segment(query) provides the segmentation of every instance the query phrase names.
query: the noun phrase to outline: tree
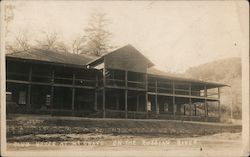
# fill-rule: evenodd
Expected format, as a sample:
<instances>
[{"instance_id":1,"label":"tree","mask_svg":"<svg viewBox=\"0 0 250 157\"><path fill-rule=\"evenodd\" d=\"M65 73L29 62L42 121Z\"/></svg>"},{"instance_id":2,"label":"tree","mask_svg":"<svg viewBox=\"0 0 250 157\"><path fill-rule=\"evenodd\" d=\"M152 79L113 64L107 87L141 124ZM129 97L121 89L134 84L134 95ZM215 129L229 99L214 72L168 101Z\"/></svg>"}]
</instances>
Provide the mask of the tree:
<instances>
[{"instance_id":1,"label":"tree","mask_svg":"<svg viewBox=\"0 0 250 157\"><path fill-rule=\"evenodd\" d=\"M40 40L36 40L37 44L38 47L42 49L49 49L47 50L55 49L56 47L56 46L58 39L58 33L56 32L42 31L42 35L43 37L41 38L44 38Z\"/></svg>"},{"instance_id":2,"label":"tree","mask_svg":"<svg viewBox=\"0 0 250 157\"><path fill-rule=\"evenodd\" d=\"M82 37L77 37L74 41L73 39L72 48L72 53L77 54L81 54L84 48L84 44L86 40L86 38Z\"/></svg>"},{"instance_id":3,"label":"tree","mask_svg":"<svg viewBox=\"0 0 250 157\"><path fill-rule=\"evenodd\" d=\"M84 35L83 38L86 39L85 45L83 48L82 53L93 54L91 55L99 56L109 51L112 47L109 43L110 42L111 34L107 29L108 24L110 24L110 19L109 21L106 17L106 14L104 13L96 12L98 13L93 13L90 18L89 23L86 29L84 29L85 33L85 37Z\"/></svg>"},{"instance_id":4,"label":"tree","mask_svg":"<svg viewBox=\"0 0 250 157\"><path fill-rule=\"evenodd\" d=\"M30 34L26 31L20 31L17 36L14 37L14 41L11 43L6 43L6 50L9 54L10 53L22 51L27 51L31 49L29 48L33 47L31 45L31 40L28 34Z\"/></svg>"},{"instance_id":5,"label":"tree","mask_svg":"<svg viewBox=\"0 0 250 157\"><path fill-rule=\"evenodd\" d=\"M36 40L37 44L36 48L37 47L41 49L48 50L56 50L66 52L68 52L68 46L62 41L60 36L57 32L53 31L52 32L48 31L42 31L42 36L43 36L41 40Z\"/></svg>"}]
</instances>

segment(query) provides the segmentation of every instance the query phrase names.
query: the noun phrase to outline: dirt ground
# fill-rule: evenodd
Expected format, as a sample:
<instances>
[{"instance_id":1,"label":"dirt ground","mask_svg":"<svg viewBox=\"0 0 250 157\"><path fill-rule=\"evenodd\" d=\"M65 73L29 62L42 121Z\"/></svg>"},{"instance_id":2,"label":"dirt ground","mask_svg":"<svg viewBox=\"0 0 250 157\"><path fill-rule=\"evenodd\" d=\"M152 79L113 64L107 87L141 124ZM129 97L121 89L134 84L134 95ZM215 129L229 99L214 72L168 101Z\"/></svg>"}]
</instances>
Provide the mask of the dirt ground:
<instances>
[{"instance_id":1,"label":"dirt ground","mask_svg":"<svg viewBox=\"0 0 250 157\"><path fill-rule=\"evenodd\" d=\"M7 151L19 151L26 152L26 150L33 151L38 151L44 153L43 150L55 151L59 151L60 153L72 151L75 153L83 151L89 156L93 155L102 156L115 156L119 155L126 156L136 156L134 155L143 156L241 156L241 133L223 133L206 136L187 138L164 137L150 136L144 135L140 136L126 135L98 134L91 133L87 134L56 134L30 135L15 137L13 137L7 145Z\"/></svg>"}]
</instances>

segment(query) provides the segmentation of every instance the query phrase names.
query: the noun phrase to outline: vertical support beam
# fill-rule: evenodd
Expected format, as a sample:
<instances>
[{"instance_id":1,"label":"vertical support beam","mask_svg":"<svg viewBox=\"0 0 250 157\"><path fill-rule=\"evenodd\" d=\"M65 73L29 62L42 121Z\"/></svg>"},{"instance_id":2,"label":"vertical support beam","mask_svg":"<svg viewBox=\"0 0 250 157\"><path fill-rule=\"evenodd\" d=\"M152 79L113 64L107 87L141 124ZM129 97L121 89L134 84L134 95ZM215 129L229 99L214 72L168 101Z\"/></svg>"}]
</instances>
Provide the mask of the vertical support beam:
<instances>
[{"instance_id":1,"label":"vertical support beam","mask_svg":"<svg viewBox=\"0 0 250 157\"><path fill-rule=\"evenodd\" d=\"M105 86L102 91L103 92L102 95L102 99L103 103L102 106L103 114L103 118L106 118L106 114L105 103L106 99L105 101L106 95L106 93Z\"/></svg>"},{"instance_id":2,"label":"vertical support beam","mask_svg":"<svg viewBox=\"0 0 250 157\"><path fill-rule=\"evenodd\" d=\"M75 86L74 88L75 84L75 73L73 73L73 80L72 85L73 83L72 94L72 98L71 107L72 111L76 110L74 109L75 95Z\"/></svg>"},{"instance_id":3,"label":"vertical support beam","mask_svg":"<svg viewBox=\"0 0 250 157\"><path fill-rule=\"evenodd\" d=\"M218 86L218 112L219 120L221 117L221 112L220 99L220 88Z\"/></svg>"},{"instance_id":4,"label":"vertical support beam","mask_svg":"<svg viewBox=\"0 0 250 157\"><path fill-rule=\"evenodd\" d=\"M105 90L106 82L106 70L105 66L104 64L103 72L103 86L102 101L103 104L102 105L103 114L103 118L107 117L106 116L106 109L105 105L106 101L105 98L106 100L106 88ZM105 65L105 57L104 59L104 63Z\"/></svg>"},{"instance_id":5,"label":"vertical support beam","mask_svg":"<svg viewBox=\"0 0 250 157\"><path fill-rule=\"evenodd\" d=\"M192 100L190 96L189 98L189 102L190 112L190 116L192 116ZM195 114L196 114L196 113L195 112Z\"/></svg>"},{"instance_id":6,"label":"vertical support beam","mask_svg":"<svg viewBox=\"0 0 250 157\"><path fill-rule=\"evenodd\" d=\"M125 74L125 86L127 90L128 84L128 71L126 69Z\"/></svg>"},{"instance_id":7,"label":"vertical support beam","mask_svg":"<svg viewBox=\"0 0 250 157\"><path fill-rule=\"evenodd\" d=\"M137 97L136 101L137 100L136 106L136 110L138 113L139 109L139 95L137 95L136 99Z\"/></svg>"},{"instance_id":8,"label":"vertical support beam","mask_svg":"<svg viewBox=\"0 0 250 157\"><path fill-rule=\"evenodd\" d=\"M116 110L119 110L119 95L116 95Z\"/></svg>"},{"instance_id":9,"label":"vertical support beam","mask_svg":"<svg viewBox=\"0 0 250 157\"><path fill-rule=\"evenodd\" d=\"M186 115L186 105L184 103L184 109L183 107L184 111L184 115Z\"/></svg>"},{"instance_id":10,"label":"vertical support beam","mask_svg":"<svg viewBox=\"0 0 250 157\"><path fill-rule=\"evenodd\" d=\"M205 110L205 116L208 116L208 108L207 99L204 100Z\"/></svg>"},{"instance_id":11,"label":"vertical support beam","mask_svg":"<svg viewBox=\"0 0 250 157\"><path fill-rule=\"evenodd\" d=\"M29 83L28 87L27 98L27 109L30 110L31 108L31 86Z\"/></svg>"},{"instance_id":12,"label":"vertical support beam","mask_svg":"<svg viewBox=\"0 0 250 157\"><path fill-rule=\"evenodd\" d=\"M145 111L148 112L148 93L146 91L145 96Z\"/></svg>"},{"instance_id":13,"label":"vertical support beam","mask_svg":"<svg viewBox=\"0 0 250 157\"><path fill-rule=\"evenodd\" d=\"M95 87L94 100L94 110L97 111L98 110L97 105L97 101L98 95L97 91L98 85L98 74L96 74L95 79L96 83L95 81Z\"/></svg>"},{"instance_id":14,"label":"vertical support beam","mask_svg":"<svg viewBox=\"0 0 250 157\"><path fill-rule=\"evenodd\" d=\"M148 112L148 106L147 108L148 102L148 76L149 75L145 74L145 86L146 90L145 95L145 111Z\"/></svg>"},{"instance_id":15,"label":"vertical support beam","mask_svg":"<svg viewBox=\"0 0 250 157\"><path fill-rule=\"evenodd\" d=\"M52 70L51 81L51 94L50 92L51 98L51 104L50 104L53 109L54 94L54 82L55 72L56 71Z\"/></svg>"},{"instance_id":16,"label":"vertical support beam","mask_svg":"<svg viewBox=\"0 0 250 157\"><path fill-rule=\"evenodd\" d=\"M97 101L98 95L97 90L95 90L94 95L94 111L97 111L98 110L97 105Z\"/></svg>"},{"instance_id":17,"label":"vertical support beam","mask_svg":"<svg viewBox=\"0 0 250 157\"><path fill-rule=\"evenodd\" d=\"M128 116L128 109L127 102L127 98L128 90L126 88L125 93L125 116L126 120Z\"/></svg>"},{"instance_id":18,"label":"vertical support beam","mask_svg":"<svg viewBox=\"0 0 250 157\"><path fill-rule=\"evenodd\" d=\"M126 69L125 74L125 89L126 87L125 92L125 117L127 120L128 112L128 108L127 104L128 105L127 103L128 99L127 101L128 97L127 99L128 95L127 97L128 93L128 89L127 91L128 83L127 85L128 81L128 72Z\"/></svg>"},{"instance_id":19,"label":"vertical support beam","mask_svg":"<svg viewBox=\"0 0 250 157\"><path fill-rule=\"evenodd\" d=\"M190 116L192 116L192 101L191 96L192 98L192 86L190 82L189 84L189 102L190 112ZM195 117L196 115L196 104L195 106Z\"/></svg>"},{"instance_id":20,"label":"vertical support beam","mask_svg":"<svg viewBox=\"0 0 250 157\"><path fill-rule=\"evenodd\" d=\"M192 87L190 82L189 84L189 95L191 98L192 94Z\"/></svg>"},{"instance_id":21,"label":"vertical support beam","mask_svg":"<svg viewBox=\"0 0 250 157\"><path fill-rule=\"evenodd\" d=\"M146 72L145 75L145 90L148 91L148 76Z\"/></svg>"},{"instance_id":22,"label":"vertical support beam","mask_svg":"<svg viewBox=\"0 0 250 157\"><path fill-rule=\"evenodd\" d=\"M176 112L175 114L176 110L175 97L175 83L173 81L173 114L175 118L175 116Z\"/></svg>"},{"instance_id":23,"label":"vertical support beam","mask_svg":"<svg viewBox=\"0 0 250 157\"><path fill-rule=\"evenodd\" d=\"M207 95L207 87L208 86L204 85L204 96L206 99Z\"/></svg>"},{"instance_id":24,"label":"vertical support beam","mask_svg":"<svg viewBox=\"0 0 250 157\"><path fill-rule=\"evenodd\" d=\"M159 110L158 97L158 92L157 94L158 90L158 83L156 79L155 84L155 94L156 92L155 97L155 99L156 111L157 116L159 114Z\"/></svg>"},{"instance_id":25,"label":"vertical support beam","mask_svg":"<svg viewBox=\"0 0 250 157\"><path fill-rule=\"evenodd\" d=\"M207 97L207 87L208 86L204 85L204 93L205 101L204 99L205 109L205 116L208 116L208 110Z\"/></svg>"},{"instance_id":26,"label":"vertical support beam","mask_svg":"<svg viewBox=\"0 0 250 157\"><path fill-rule=\"evenodd\" d=\"M195 117L197 114L197 108L196 104L194 104L195 110Z\"/></svg>"},{"instance_id":27,"label":"vertical support beam","mask_svg":"<svg viewBox=\"0 0 250 157\"><path fill-rule=\"evenodd\" d=\"M29 71L29 75L28 79L29 83L28 86L27 101L27 107L29 111L31 108L31 84L30 84L32 80L32 68L30 65Z\"/></svg>"}]
</instances>

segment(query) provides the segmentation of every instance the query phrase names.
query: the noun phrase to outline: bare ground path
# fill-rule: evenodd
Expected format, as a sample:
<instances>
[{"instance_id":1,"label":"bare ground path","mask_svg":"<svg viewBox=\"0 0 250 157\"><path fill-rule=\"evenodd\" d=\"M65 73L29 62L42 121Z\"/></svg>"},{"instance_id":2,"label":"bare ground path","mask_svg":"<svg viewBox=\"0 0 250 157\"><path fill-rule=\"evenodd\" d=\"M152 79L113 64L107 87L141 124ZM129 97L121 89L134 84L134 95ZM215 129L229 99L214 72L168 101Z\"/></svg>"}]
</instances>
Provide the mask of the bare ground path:
<instances>
[{"instance_id":1,"label":"bare ground path","mask_svg":"<svg viewBox=\"0 0 250 157\"><path fill-rule=\"evenodd\" d=\"M241 126L236 125L215 123L199 122L189 122L166 120L142 120L108 119L95 119L71 117L34 116L30 115L24 116L16 115L7 118L7 128L8 137L7 150L19 155L25 154L24 156L32 155L29 151L37 151L47 156L48 151L57 151L50 153L57 155L64 155L68 156L73 154L77 155L118 156L133 156L137 155L142 156L226 156L240 156L242 148L241 141ZM121 135L117 130L113 131L110 127L114 129L120 129ZM106 130L106 132L100 132L100 129Z\"/></svg>"},{"instance_id":2,"label":"bare ground path","mask_svg":"<svg viewBox=\"0 0 250 157\"><path fill-rule=\"evenodd\" d=\"M145 156L167 156L171 155L178 156L178 155L183 156L240 156L241 152L241 133L223 133L219 134L188 138L169 138L141 136L121 135L116 136L112 135L90 134L70 134L66 135L62 134L42 135L35 135L46 140L35 143L26 143L28 142L16 143L14 142L7 145L9 151L19 151L26 152L27 150L32 151L37 151L41 152L45 151L75 151L73 152L82 151L87 152L90 154L96 154L103 155L111 150L114 156L126 152L124 155L132 156L135 155L134 153ZM53 143L53 141L47 140L55 138L57 136L58 141ZM22 140L29 138L35 138L32 136L24 136Z\"/></svg>"}]
</instances>

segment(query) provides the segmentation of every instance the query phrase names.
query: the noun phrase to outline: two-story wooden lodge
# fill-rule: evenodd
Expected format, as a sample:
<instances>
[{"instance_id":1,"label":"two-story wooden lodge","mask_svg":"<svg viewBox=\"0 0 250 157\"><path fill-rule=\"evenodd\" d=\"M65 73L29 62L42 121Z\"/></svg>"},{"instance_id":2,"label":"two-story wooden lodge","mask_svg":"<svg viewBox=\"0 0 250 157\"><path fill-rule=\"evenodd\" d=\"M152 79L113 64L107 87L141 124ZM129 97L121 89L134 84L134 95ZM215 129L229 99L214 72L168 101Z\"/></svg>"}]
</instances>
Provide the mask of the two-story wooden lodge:
<instances>
[{"instance_id":1,"label":"two-story wooden lodge","mask_svg":"<svg viewBox=\"0 0 250 157\"><path fill-rule=\"evenodd\" d=\"M173 76L154 68L154 64L133 47L128 45L95 59L82 55L81 56L73 54L35 49L29 51L12 53L6 55L7 113L25 113L38 114L65 115L89 117L118 118L148 118L190 120L211 121L219 121L220 115L220 88L226 85L221 84Z\"/></svg>"}]
</instances>

